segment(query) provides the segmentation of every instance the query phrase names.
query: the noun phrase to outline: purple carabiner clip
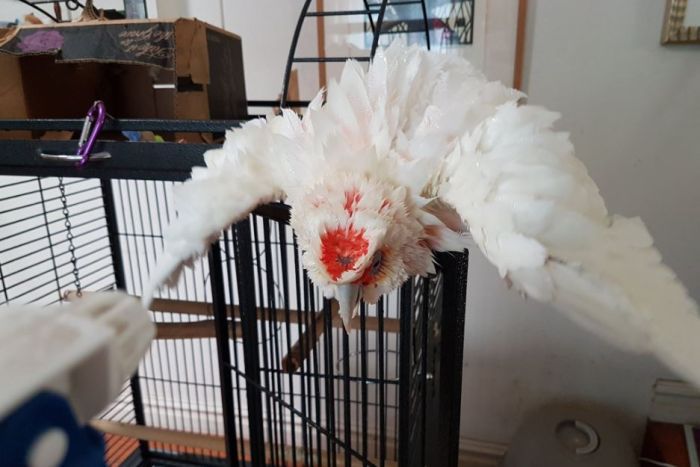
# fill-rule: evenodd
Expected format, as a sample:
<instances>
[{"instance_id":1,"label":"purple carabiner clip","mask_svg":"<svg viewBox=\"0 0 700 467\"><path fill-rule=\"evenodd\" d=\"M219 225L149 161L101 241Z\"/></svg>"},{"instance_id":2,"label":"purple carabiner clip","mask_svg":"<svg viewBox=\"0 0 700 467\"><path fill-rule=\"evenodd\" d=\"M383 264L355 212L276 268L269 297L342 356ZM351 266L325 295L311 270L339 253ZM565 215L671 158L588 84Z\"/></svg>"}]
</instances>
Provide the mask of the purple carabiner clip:
<instances>
[{"instance_id":1,"label":"purple carabiner clip","mask_svg":"<svg viewBox=\"0 0 700 467\"><path fill-rule=\"evenodd\" d=\"M95 144L97 136L102 129L107 115L105 105L101 100L96 100L88 112L83 126L78 144L78 148L77 155L81 157L80 161L77 163L77 167L81 167L85 166L89 159Z\"/></svg>"},{"instance_id":2,"label":"purple carabiner clip","mask_svg":"<svg viewBox=\"0 0 700 467\"><path fill-rule=\"evenodd\" d=\"M98 135L102 129L105 121L108 116L104 103L98 100L94 102L85 119L78 144L78 149L76 154L62 154L39 152L40 157L43 159L60 163L75 163L76 168L83 168L89 160L95 161L111 159L111 155L107 152L102 152L92 153Z\"/></svg>"}]
</instances>

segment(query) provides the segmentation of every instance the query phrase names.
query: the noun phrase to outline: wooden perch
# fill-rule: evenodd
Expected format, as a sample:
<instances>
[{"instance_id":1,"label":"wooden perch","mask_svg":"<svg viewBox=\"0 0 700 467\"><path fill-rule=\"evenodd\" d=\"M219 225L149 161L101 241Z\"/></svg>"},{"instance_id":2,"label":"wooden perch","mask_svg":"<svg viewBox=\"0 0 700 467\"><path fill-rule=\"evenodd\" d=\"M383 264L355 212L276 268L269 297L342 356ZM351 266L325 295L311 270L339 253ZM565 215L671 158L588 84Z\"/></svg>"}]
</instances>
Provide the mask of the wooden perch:
<instances>
[{"instance_id":1,"label":"wooden perch","mask_svg":"<svg viewBox=\"0 0 700 467\"><path fill-rule=\"evenodd\" d=\"M281 367L285 372L293 373L299 370L315 348L325 329L323 312L317 312L314 316L315 322L315 328L308 326L282 359ZM214 319L209 319L189 322L157 323L156 339L180 339L215 338ZM152 311L213 317L212 303L157 298L152 301L150 308ZM285 323L288 317L290 323L304 322L304 316L295 310L286 311L279 309L269 310L265 308L257 308L257 319L266 321L274 319L279 323ZM400 333L400 320L393 318L383 318L384 333ZM332 327L343 329L342 321L338 313L338 306L334 300L331 304ZM379 331L379 321L377 317L366 316L365 321L366 331ZM233 320L241 317L239 305L228 305L228 314ZM243 335L241 323L235 320L232 338L241 338ZM360 329L360 317L357 316L351 320L351 329ZM66 300L74 300L78 297L72 290L65 293Z\"/></svg>"},{"instance_id":2,"label":"wooden perch","mask_svg":"<svg viewBox=\"0 0 700 467\"><path fill-rule=\"evenodd\" d=\"M318 342L325 329L323 312L317 312L315 320L315 328L309 325L300 337L292 346L287 354L283 357L281 365L282 369L289 373L294 373L303 366L304 361L308 358ZM400 329L400 323L398 319L388 318L384 318L384 333L399 333ZM332 320L332 326L338 328L343 328L342 320L337 312L337 303L334 302L331 310ZM365 317L365 329L368 331L377 331L379 328L379 320L375 317ZM351 320L351 329L361 329L361 317L357 316Z\"/></svg>"},{"instance_id":3,"label":"wooden perch","mask_svg":"<svg viewBox=\"0 0 700 467\"><path fill-rule=\"evenodd\" d=\"M210 450L214 451L225 452L226 446L224 438L219 436L186 432L160 428L96 419L90 422L91 427L103 433L138 439L144 441L156 442Z\"/></svg>"},{"instance_id":4,"label":"wooden perch","mask_svg":"<svg viewBox=\"0 0 700 467\"><path fill-rule=\"evenodd\" d=\"M226 453L226 443L223 436L195 433L118 422L95 419L89 423L93 428L105 434L137 439L144 441L169 445L203 449L221 453ZM398 463L386 459L383 464L387 467L396 467ZM250 452L250 445L248 440L242 439L246 452ZM387 452L391 452L394 440L387 440ZM354 459L351 465L356 466L365 465L358 459ZM293 449L287 445L283 447L290 457ZM297 455L303 458L304 452L297 446ZM269 458L270 448L268 445L266 464L273 461ZM372 463L378 465L379 461L375 459L369 459ZM328 464L322 463L318 466L325 466Z\"/></svg>"},{"instance_id":5,"label":"wooden perch","mask_svg":"<svg viewBox=\"0 0 700 467\"><path fill-rule=\"evenodd\" d=\"M149 307L152 311L213 317L212 303L156 298ZM273 319L280 323L286 323L288 313L290 323L298 323L300 319L304 322L304 312L300 313L296 310L273 309L270 313L267 308L258 307L257 312L257 319L266 321ZM384 332L397 334L400 330L400 321L395 318L384 318ZM332 326L336 328L343 328L342 321L338 315L338 307L337 302L331 301L331 313L333 317ZM376 317L366 316L365 321L367 331L377 331L379 327L379 321ZM240 318L241 315L239 305L227 305L230 318ZM350 321L352 329L360 329L360 319L358 315ZM77 297L74 291L67 291L64 296L68 300L75 300ZM94 292L84 292L85 295ZM134 297L140 300L138 296Z\"/></svg>"},{"instance_id":6,"label":"wooden perch","mask_svg":"<svg viewBox=\"0 0 700 467\"><path fill-rule=\"evenodd\" d=\"M288 353L283 358L281 364L282 369L289 373L293 373L303 366L304 361L310 356L311 352L315 347L324 330L324 312L317 312L315 318L315 326L307 326L306 329L290 349Z\"/></svg>"}]
</instances>

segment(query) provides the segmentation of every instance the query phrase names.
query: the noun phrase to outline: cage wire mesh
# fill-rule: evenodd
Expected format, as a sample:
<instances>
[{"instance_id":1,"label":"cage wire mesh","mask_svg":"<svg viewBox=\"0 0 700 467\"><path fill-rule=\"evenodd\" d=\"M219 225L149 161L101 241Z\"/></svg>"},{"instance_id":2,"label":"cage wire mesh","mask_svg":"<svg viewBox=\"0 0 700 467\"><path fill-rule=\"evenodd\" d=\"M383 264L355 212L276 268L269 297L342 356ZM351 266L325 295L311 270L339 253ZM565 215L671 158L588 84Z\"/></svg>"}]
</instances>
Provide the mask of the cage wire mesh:
<instances>
[{"instance_id":1,"label":"cage wire mesh","mask_svg":"<svg viewBox=\"0 0 700 467\"><path fill-rule=\"evenodd\" d=\"M159 332L136 375L114 403L99 416L106 435L108 465L154 465L168 460L193 464L312 465L392 465L402 459L415 459L411 464L424 465L426 437L429 429L426 419L428 386L433 377L428 368L435 351L428 343L438 336L444 275L427 279L415 278L399 290L382 298L377 305L363 305L350 333L346 335L332 303L322 297L301 266L300 252L283 208L256 214L224 232L214 246L214 255L196 261L173 289L160 291L151 308ZM119 287L138 297L162 246L163 229L175 215L169 192L173 182L146 180L110 180L44 177L4 177L0 186L0 278L4 303L54 303L63 301L78 288L87 293ZM217 345L216 326L223 316L226 350ZM217 295L223 299L224 315L216 316Z\"/></svg>"},{"instance_id":2,"label":"cage wire mesh","mask_svg":"<svg viewBox=\"0 0 700 467\"><path fill-rule=\"evenodd\" d=\"M112 288L115 284L110 250L99 180L65 178L63 182L68 210L64 209L59 178L16 177L2 177L3 181L0 185L0 224L0 280L2 284L2 296L5 304L37 302L41 304L49 304L63 301L62 291L75 288L74 264L71 260L71 254L81 258L80 270L82 285L91 290L102 290Z\"/></svg>"}]
</instances>

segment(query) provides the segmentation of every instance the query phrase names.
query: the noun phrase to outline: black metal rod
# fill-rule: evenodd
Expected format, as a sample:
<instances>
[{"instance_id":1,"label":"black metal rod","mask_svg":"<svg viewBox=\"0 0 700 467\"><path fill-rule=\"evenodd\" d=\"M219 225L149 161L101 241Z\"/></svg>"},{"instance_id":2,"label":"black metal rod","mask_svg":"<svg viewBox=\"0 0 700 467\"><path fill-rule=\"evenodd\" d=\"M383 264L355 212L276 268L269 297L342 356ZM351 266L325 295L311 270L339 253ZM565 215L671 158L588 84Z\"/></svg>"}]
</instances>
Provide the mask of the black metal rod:
<instances>
[{"instance_id":1,"label":"black metal rod","mask_svg":"<svg viewBox=\"0 0 700 467\"><path fill-rule=\"evenodd\" d=\"M253 107L276 107L280 106L280 101L264 100L252 100L248 102L248 106ZM284 103L286 107L307 107L311 102L307 100L288 100Z\"/></svg>"},{"instance_id":2,"label":"black metal rod","mask_svg":"<svg viewBox=\"0 0 700 467\"><path fill-rule=\"evenodd\" d=\"M380 379L379 386L379 453L380 463L379 467L384 467L386 455L386 418L385 395L385 388L383 380L386 378L385 371L385 354L384 341L385 337L384 330L384 297L381 297L377 305L378 331L377 335L378 343L377 347L379 360L378 364L379 378Z\"/></svg>"},{"instance_id":3,"label":"black metal rod","mask_svg":"<svg viewBox=\"0 0 700 467\"><path fill-rule=\"evenodd\" d=\"M352 441L351 412L351 396L350 373L350 362L349 339L347 332L343 331L341 335L342 343L343 365L343 411L345 454L345 463L346 467L350 467L352 461L351 457Z\"/></svg>"},{"instance_id":4,"label":"black metal rod","mask_svg":"<svg viewBox=\"0 0 700 467\"><path fill-rule=\"evenodd\" d=\"M469 254L466 250L463 254L458 255L440 254L439 259L442 269L444 280L440 328L442 333L439 351L440 379L439 383L440 399L439 413L435 415L441 421L439 425L441 445L434 447L437 452L442 454L442 459L433 465L452 467L458 466L462 376L462 359L464 343L467 283Z\"/></svg>"},{"instance_id":5,"label":"black metal rod","mask_svg":"<svg viewBox=\"0 0 700 467\"><path fill-rule=\"evenodd\" d=\"M240 120L188 120L154 119L109 119L104 123L103 131L149 131L167 133L182 132L186 133L191 132L195 133L202 132L224 132L228 129L238 127L250 119ZM81 131L85 119L0 119L0 130L52 131ZM261 103L270 101L251 101ZM260 105L265 107L269 105Z\"/></svg>"},{"instance_id":6,"label":"black metal rod","mask_svg":"<svg viewBox=\"0 0 700 467\"><path fill-rule=\"evenodd\" d=\"M266 276L268 291L274 291L277 286L275 282L275 268L273 263L274 249L271 244L272 232L269 219L263 219L263 230L265 253L265 262ZM276 314L272 313L272 309L277 309L282 303L277 303L275 292L267 294L268 308L268 317L267 322L270 327L270 333L273 338L271 342L273 354L277 356L282 355L282 339L276 330L278 325ZM279 431L278 437L280 449L280 460L282 465L287 465L286 459L285 448L287 444L285 433L285 428L287 425L285 419L285 412L282 407L276 406L278 410L278 422L277 424ZM283 390L282 378L278 372L275 379L272 381L276 383L276 391L281 394ZM277 368L280 363L280 359L276 358L270 362ZM282 302L286 301L283 296Z\"/></svg>"},{"instance_id":7,"label":"black metal rod","mask_svg":"<svg viewBox=\"0 0 700 467\"><path fill-rule=\"evenodd\" d=\"M374 32L371 50L370 57L374 58L379 42L379 38L382 32L382 27L387 4L389 0L382 0L382 3L379 9L376 25L376 28Z\"/></svg>"},{"instance_id":8,"label":"black metal rod","mask_svg":"<svg viewBox=\"0 0 700 467\"><path fill-rule=\"evenodd\" d=\"M364 57L360 56L358 57L306 57L294 58L292 62L299 63L343 63L349 60L354 60L360 62L366 62L370 61L370 57Z\"/></svg>"},{"instance_id":9,"label":"black metal rod","mask_svg":"<svg viewBox=\"0 0 700 467\"><path fill-rule=\"evenodd\" d=\"M360 309L360 377L363 382L368 378L367 371L367 332L366 323L367 307L363 302ZM363 383L361 386L361 403L362 401L361 411L362 443L362 456L367 457L368 453L368 407L369 405L367 384Z\"/></svg>"},{"instance_id":10,"label":"black metal rod","mask_svg":"<svg viewBox=\"0 0 700 467\"><path fill-rule=\"evenodd\" d=\"M411 367L412 353L412 280L409 280L401 286L399 310L400 315L399 360L399 420L398 435L399 465L404 466L408 466L410 457L410 446L409 439L412 414L410 412Z\"/></svg>"},{"instance_id":11,"label":"black metal rod","mask_svg":"<svg viewBox=\"0 0 700 467\"><path fill-rule=\"evenodd\" d=\"M234 246L234 257L236 269L236 275L239 298L240 315L243 339L245 370L247 403L248 403L248 413L251 460L252 466L265 466L264 418L260 388L260 370L257 328L257 309L256 311L253 259L251 247L251 236L250 219L237 223L234 229L237 240Z\"/></svg>"},{"instance_id":12,"label":"black metal rod","mask_svg":"<svg viewBox=\"0 0 700 467\"><path fill-rule=\"evenodd\" d=\"M401 1L394 1L388 2L388 5L392 6L396 6L413 5L418 4L422 1L420 0L405 0Z\"/></svg>"},{"instance_id":13,"label":"black metal rod","mask_svg":"<svg viewBox=\"0 0 700 467\"><path fill-rule=\"evenodd\" d=\"M117 289L126 290L126 279L123 264L123 259L119 235L119 230L114 199L114 195L110 179L100 179L100 185L102 194L102 198L106 221L106 226L109 240L114 280ZM135 420L137 425L145 426L146 424L142 395L138 370L131 378L129 382L132 395L132 401L134 409ZM147 466L149 462L150 450L147 442L143 440L139 440L139 449L143 460Z\"/></svg>"},{"instance_id":14,"label":"black metal rod","mask_svg":"<svg viewBox=\"0 0 700 467\"><path fill-rule=\"evenodd\" d=\"M53 244L48 218L46 211L46 199L44 196L44 188L42 187L41 178L37 176L36 180L38 184L44 222L44 224L46 231L46 236L49 247L49 251L51 256L51 261L54 273L56 286L56 291L59 301L63 300L58 272L58 268L56 262L56 255ZM31 255L31 253L28 255L24 255L25 258ZM3 280L3 288L5 286Z\"/></svg>"},{"instance_id":15,"label":"black metal rod","mask_svg":"<svg viewBox=\"0 0 700 467\"><path fill-rule=\"evenodd\" d=\"M305 329L311 328L311 336L317 335L317 327L321 325L309 311L316 310L316 303L314 293L314 288L305 269L302 274L304 291L304 309ZM309 407L313 406L315 413L315 422L320 425L322 422L321 397L317 397L321 394L320 378L310 375L309 378L309 389L308 393L309 401ZM317 375L321 372L322 357L319 352L313 352L311 371ZM321 431L316 428L316 449L318 465L322 465ZM326 435L327 443L326 455L328 465L334 465L331 455L331 443ZM310 437L312 451L314 439ZM324 322L326 317L324 308ZM327 420L331 420L328 416Z\"/></svg>"},{"instance_id":16,"label":"black metal rod","mask_svg":"<svg viewBox=\"0 0 700 467\"><path fill-rule=\"evenodd\" d=\"M370 8L370 5L367 0L363 0L363 2L365 6L365 8L368 13L367 15L372 33L374 33L375 29L374 20L373 22L372 12Z\"/></svg>"},{"instance_id":17,"label":"black metal rod","mask_svg":"<svg viewBox=\"0 0 700 467\"><path fill-rule=\"evenodd\" d=\"M235 249L236 240L234 236L230 235L230 229L224 232L224 250L226 259L227 275L227 284L230 296L234 297L234 287L233 283L234 275L232 267L233 263L230 250L233 246ZM236 374L236 404L239 409L238 414L238 426L241 434L244 433L243 426L243 415L241 396L242 396L240 375ZM231 334L235 340L242 337L237 331L237 327L232 319L231 324ZM246 459L246 450L243 436L240 436L240 457ZM237 364L239 360L239 354L238 345L233 345L233 360Z\"/></svg>"},{"instance_id":18,"label":"black metal rod","mask_svg":"<svg viewBox=\"0 0 700 467\"><path fill-rule=\"evenodd\" d=\"M5 301L4 300L5 305L10 303L10 299L8 293L8 291L6 285L2 268L2 263L0 263L0 284L2 287L2 293L4 297Z\"/></svg>"},{"instance_id":19,"label":"black metal rod","mask_svg":"<svg viewBox=\"0 0 700 467\"><path fill-rule=\"evenodd\" d=\"M287 102L291 73L297 46L304 20L310 6L311 0L305 0L305 2L300 13L291 42L288 58L285 70L283 85L283 89L280 106L283 107L287 107Z\"/></svg>"},{"instance_id":20,"label":"black metal rod","mask_svg":"<svg viewBox=\"0 0 700 467\"><path fill-rule=\"evenodd\" d=\"M306 16L309 17L316 17L339 16L358 16L363 15L370 13L369 8L364 10L347 10L325 11L320 11L308 12Z\"/></svg>"},{"instance_id":21,"label":"black metal rod","mask_svg":"<svg viewBox=\"0 0 700 467\"><path fill-rule=\"evenodd\" d=\"M219 243L215 242L212 246L208 256L212 297L212 305L215 322L216 345L219 364L220 389L221 393L225 442L227 459L230 466L239 466L236 440L236 433L232 377L230 369L231 361L229 345L229 337L227 309L224 288L221 253Z\"/></svg>"},{"instance_id":22,"label":"black metal rod","mask_svg":"<svg viewBox=\"0 0 700 467\"><path fill-rule=\"evenodd\" d=\"M192 167L204 165L203 154L207 149L220 147L219 145L201 144L107 142L99 141L96 145L96 150L109 152L112 158L97 162L89 162L85 167L80 169L71 164L60 164L40 157L40 152L47 152L69 154L75 152L76 146L74 141L12 140L0 141L0 173L5 175L56 176L91 178L132 179L149 179L179 181L189 178Z\"/></svg>"},{"instance_id":23,"label":"black metal rod","mask_svg":"<svg viewBox=\"0 0 700 467\"><path fill-rule=\"evenodd\" d=\"M310 393L310 384L306 375L300 375L301 411L302 415L300 419L302 423L302 443L305 465L308 465L313 462L311 446L313 442L313 438L310 434L311 429L306 421L311 418L312 404L308 404L309 411L307 415L307 386ZM301 267L299 251L296 236L292 234L292 245L294 280L294 290L296 298L297 314L297 328L302 348L305 348L304 334L302 326L302 296ZM306 363L300 368L309 367L309 363Z\"/></svg>"},{"instance_id":24,"label":"black metal rod","mask_svg":"<svg viewBox=\"0 0 700 467\"><path fill-rule=\"evenodd\" d=\"M273 403L270 395L274 389L271 389L270 378L270 373L261 373L261 383L266 390L263 392L265 396L263 406L267 415L266 432L267 446L271 447L269 459L273 465L276 464L275 440L275 436L273 433L273 427L275 424L273 409ZM265 306L265 289L262 274L263 267L260 263L263 252L260 251L260 247L258 231L258 224L256 216L252 216L250 220L252 231L252 253L256 259L254 269L255 273L254 284L257 280L258 287L254 290L257 294L257 303L261 306ZM261 368L269 367L268 346L269 341L267 337L266 327L263 325L258 327L258 338L263 344L261 347L262 352L259 352L259 356L263 358Z\"/></svg>"},{"instance_id":25,"label":"black metal rod","mask_svg":"<svg viewBox=\"0 0 700 467\"><path fill-rule=\"evenodd\" d=\"M52 15L45 10L27 0L18 0L19 2L31 7L32 8L40 12L49 18L56 23L60 22L58 18Z\"/></svg>"},{"instance_id":26,"label":"black metal rod","mask_svg":"<svg viewBox=\"0 0 700 467\"><path fill-rule=\"evenodd\" d=\"M428 22L428 18L425 0L420 0L422 11L425 30L426 45L428 50L430 50L431 46L430 45L430 31Z\"/></svg>"},{"instance_id":27,"label":"black metal rod","mask_svg":"<svg viewBox=\"0 0 700 467\"><path fill-rule=\"evenodd\" d=\"M420 345L421 355L419 378L417 384L421 386L420 397L421 401L420 406L420 416L421 426L419 438L420 444L420 456L419 465L424 466L425 462L427 446L426 444L427 434L426 430L428 413L427 412L427 391L429 356L428 345L429 320L431 308L431 280L428 278L421 278L421 284L423 292L423 300L421 304L421 318L420 323L416 323L416 326L420 326L421 331L420 336L420 343L416 342L413 345Z\"/></svg>"},{"instance_id":28,"label":"black metal rod","mask_svg":"<svg viewBox=\"0 0 700 467\"><path fill-rule=\"evenodd\" d=\"M333 318L329 299L323 299L324 326L324 335L323 333L325 351L324 362L324 373L328 374L332 377L325 380L326 414L326 423L328 427L329 435L326 436L327 446L327 461L328 465L337 465L336 460L336 451L333 441L340 442L336 435L335 402L335 394L333 382L334 370L333 345L332 338L333 334L332 323ZM309 283L312 296L313 298L313 287Z\"/></svg>"},{"instance_id":29,"label":"black metal rod","mask_svg":"<svg viewBox=\"0 0 700 467\"><path fill-rule=\"evenodd\" d=\"M284 322L286 338L286 351L290 351L292 344L290 340L291 334L290 288L289 283L288 245L286 235L286 225L281 222L277 223L278 230L280 266L283 272L281 274L282 279L283 305L285 316ZM290 423L293 428L291 432L292 456L291 465L298 465L297 460L296 422L294 413L292 413ZM294 376L290 373L288 376L288 387L290 388L292 404L295 398Z\"/></svg>"}]
</instances>

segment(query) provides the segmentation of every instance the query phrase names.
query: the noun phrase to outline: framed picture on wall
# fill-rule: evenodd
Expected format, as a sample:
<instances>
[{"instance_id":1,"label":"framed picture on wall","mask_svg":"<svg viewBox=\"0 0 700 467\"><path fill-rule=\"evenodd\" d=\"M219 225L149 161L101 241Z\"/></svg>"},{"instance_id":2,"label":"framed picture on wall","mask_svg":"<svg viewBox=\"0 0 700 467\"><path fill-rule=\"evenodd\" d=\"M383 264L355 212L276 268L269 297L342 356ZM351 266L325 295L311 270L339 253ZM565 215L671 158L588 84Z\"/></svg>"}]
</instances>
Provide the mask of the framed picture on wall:
<instances>
[{"instance_id":1,"label":"framed picture on wall","mask_svg":"<svg viewBox=\"0 0 700 467\"><path fill-rule=\"evenodd\" d=\"M387 6L380 45L386 46L397 37L402 37L410 44L426 45L427 41L425 32L427 27L431 49L450 54L457 54L469 60L473 65L482 70L491 79L499 80L510 86L519 84L514 80L519 55L522 64L522 52L517 52L518 32L519 23L524 30L524 13L527 7L525 0L425 0L425 17L420 4ZM371 47L373 25L366 16L364 22L364 41L365 49Z\"/></svg>"},{"instance_id":2,"label":"framed picture on wall","mask_svg":"<svg viewBox=\"0 0 700 467\"><path fill-rule=\"evenodd\" d=\"M700 43L700 0L667 0L661 43L665 45L695 43Z\"/></svg>"},{"instance_id":3,"label":"framed picture on wall","mask_svg":"<svg viewBox=\"0 0 700 467\"><path fill-rule=\"evenodd\" d=\"M425 16L423 10L423 5L416 4L406 5L389 5L385 13L381 45L386 46L392 41L392 36L400 35L404 37L409 44L425 45L429 40L432 47L443 49L450 47L469 45L473 44L474 36L474 12L475 0L425 0ZM365 18L365 32L370 33L374 27L369 18ZM371 46L372 35L367 33L366 46ZM424 34L427 28L429 37Z\"/></svg>"}]
</instances>

